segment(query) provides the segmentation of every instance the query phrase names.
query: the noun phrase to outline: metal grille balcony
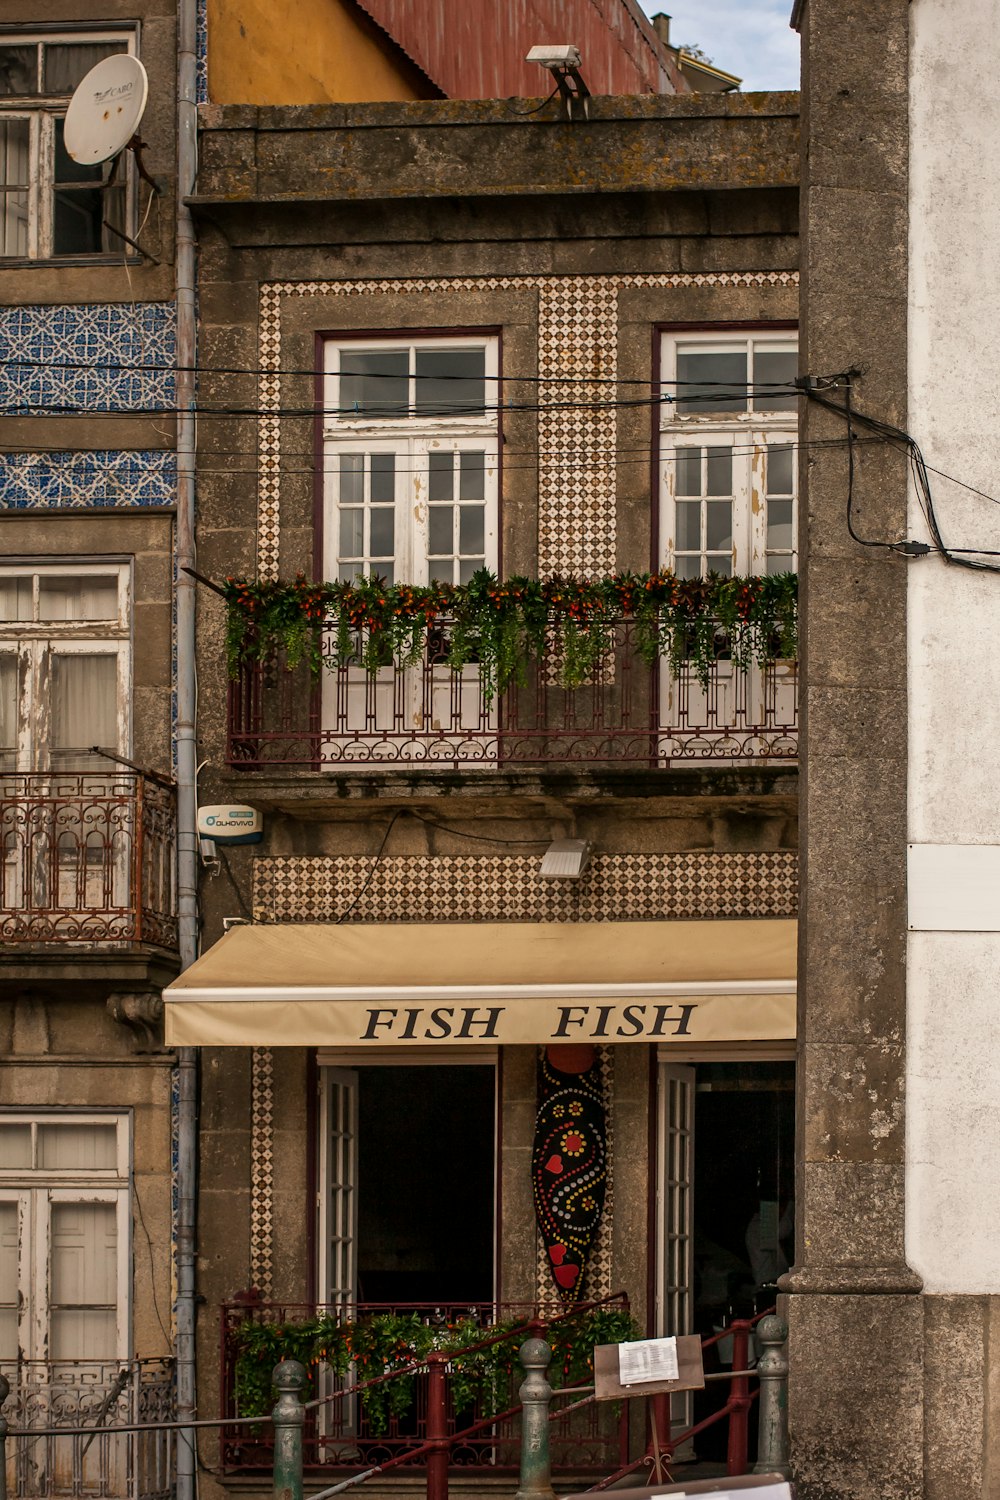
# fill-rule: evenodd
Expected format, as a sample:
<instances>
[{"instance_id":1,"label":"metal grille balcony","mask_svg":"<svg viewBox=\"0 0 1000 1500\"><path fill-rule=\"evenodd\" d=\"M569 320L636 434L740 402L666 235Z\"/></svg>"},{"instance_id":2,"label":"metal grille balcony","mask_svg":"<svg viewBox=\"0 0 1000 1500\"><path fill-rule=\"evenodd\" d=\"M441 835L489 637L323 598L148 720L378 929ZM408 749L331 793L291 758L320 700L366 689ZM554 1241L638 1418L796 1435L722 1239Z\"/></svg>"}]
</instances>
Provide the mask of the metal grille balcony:
<instances>
[{"instance_id":1,"label":"metal grille balcony","mask_svg":"<svg viewBox=\"0 0 1000 1500\"><path fill-rule=\"evenodd\" d=\"M529 766L533 764L642 765L754 764L795 760L797 753L797 671L795 662L736 665L725 627L716 628L714 659L703 682L691 662L647 664L637 652L634 622L621 619L608 627L609 646L587 683L570 689L559 684L559 646L554 634L540 660L525 662L520 678L493 699L477 664L454 670L447 665L448 621L429 637L422 661L411 669L389 665L373 673L335 662L333 627L324 628L324 671L315 679L304 665L290 671L279 657L246 664L230 687L228 757L233 768L259 771L282 766L314 769L401 766Z\"/></svg>"},{"instance_id":2,"label":"metal grille balcony","mask_svg":"<svg viewBox=\"0 0 1000 1500\"><path fill-rule=\"evenodd\" d=\"M144 944L171 950L177 947L175 883L175 800L172 788L134 773L50 773L0 773L0 937L6 944L96 944L122 946Z\"/></svg>"},{"instance_id":3,"label":"metal grille balcony","mask_svg":"<svg viewBox=\"0 0 1000 1500\"><path fill-rule=\"evenodd\" d=\"M104 1429L116 1426L164 1422L174 1420L174 1384L171 1360L129 1360L100 1362L54 1361L1 1362L0 1369L12 1386L2 1412L12 1428L29 1433L40 1428L40 1434L7 1439L7 1492L11 1500L45 1500L65 1496L81 1500L168 1500L172 1493L173 1437L172 1431L110 1432ZM51 1428L94 1429L86 1434L52 1435Z\"/></svg>"}]
</instances>

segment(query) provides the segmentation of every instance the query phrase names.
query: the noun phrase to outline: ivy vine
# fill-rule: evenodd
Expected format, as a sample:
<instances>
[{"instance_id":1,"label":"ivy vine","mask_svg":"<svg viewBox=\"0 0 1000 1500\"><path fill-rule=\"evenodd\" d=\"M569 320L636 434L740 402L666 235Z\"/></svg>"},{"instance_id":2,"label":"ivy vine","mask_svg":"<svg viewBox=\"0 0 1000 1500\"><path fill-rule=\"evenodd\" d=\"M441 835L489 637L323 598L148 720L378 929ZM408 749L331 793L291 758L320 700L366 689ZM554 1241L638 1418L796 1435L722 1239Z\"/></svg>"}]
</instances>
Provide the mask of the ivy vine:
<instances>
[{"instance_id":1,"label":"ivy vine","mask_svg":"<svg viewBox=\"0 0 1000 1500\"><path fill-rule=\"evenodd\" d=\"M228 578L223 589L227 605L226 650L230 675L236 677L247 662L271 660L280 652L288 669L306 662L314 673L354 664L372 673L392 664L403 670L420 662L430 641L436 658L453 670L477 662L487 704L513 682L523 682L526 662L554 653L563 686L573 689L586 683L612 648L616 622L633 621L635 647L644 663L667 660L676 674L685 662L705 686L715 662L725 657L744 670L752 663L794 658L797 651L797 579L796 574L680 579L667 569L645 574L621 573L598 579L512 577L503 581L483 568L467 584L391 585L376 575L338 583L312 583L300 574L291 582Z\"/></svg>"},{"instance_id":2,"label":"ivy vine","mask_svg":"<svg viewBox=\"0 0 1000 1500\"><path fill-rule=\"evenodd\" d=\"M248 1320L234 1329L236 1413L245 1417L264 1417L274 1406L273 1369L282 1359L297 1359L308 1372L302 1399L308 1402L318 1393L318 1376L324 1367L342 1381L353 1364L366 1424L373 1437L385 1435L392 1419L404 1417L415 1405L417 1375L400 1373L396 1378L366 1388L362 1383L420 1362L435 1350L449 1355L449 1382L454 1412L459 1413L475 1406L484 1417L504 1410L511 1402L512 1378L519 1369L518 1350L527 1335L523 1321L504 1321L484 1328L470 1318L439 1326L425 1324L417 1314L380 1314L353 1322L326 1313L301 1322L268 1323ZM554 1352L549 1374L553 1386L587 1384L592 1380L594 1344L621 1342L638 1336L630 1312L619 1307L600 1307L550 1323L544 1336ZM507 1335L483 1348L475 1346L498 1335Z\"/></svg>"}]
</instances>

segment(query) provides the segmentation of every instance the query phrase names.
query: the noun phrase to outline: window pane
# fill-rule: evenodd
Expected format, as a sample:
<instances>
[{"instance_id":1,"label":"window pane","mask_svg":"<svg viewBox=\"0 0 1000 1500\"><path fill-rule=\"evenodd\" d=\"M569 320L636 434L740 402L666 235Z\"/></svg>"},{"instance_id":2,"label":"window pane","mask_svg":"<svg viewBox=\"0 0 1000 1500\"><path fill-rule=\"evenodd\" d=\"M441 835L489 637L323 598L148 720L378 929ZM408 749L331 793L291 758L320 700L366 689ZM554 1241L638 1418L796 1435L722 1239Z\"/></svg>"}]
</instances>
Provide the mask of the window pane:
<instances>
[{"instance_id":1,"label":"window pane","mask_svg":"<svg viewBox=\"0 0 1000 1500\"><path fill-rule=\"evenodd\" d=\"M676 410L681 411L711 412L720 411L739 411L747 409L747 350L725 350L689 349L679 348L677 354L677 373Z\"/></svg>"},{"instance_id":2,"label":"window pane","mask_svg":"<svg viewBox=\"0 0 1000 1500\"><path fill-rule=\"evenodd\" d=\"M2 195L2 221L0 225L0 254L7 256L25 256L28 252L28 213L29 143L30 128L28 120L11 120L0 123L0 184L5 190Z\"/></svg>"},{"instance_id":3,"label":"window pane","mask_svg":"<svg viewBox=\"0 0 1000 1500\"><path fill-rule=\"evenodd\" d=\"M0 771L14 770L17 739L17 661L13 653L0 653Z\"/></svg>"},{"instance_id":4,"label":"window pane","mask_svg":"<svg viewBox=\"0 0 1000 1500\"><path fill-rule=\"evenodd\" d=\"M0 579L0 621L30 621L32 617L32 581L30 577L8 577Z\"/></svg>"},{"instance_id":5,"label":"window pane","mask_svg":"<svg viewBox=\"0 0 1000 1500\"><path fill-rule=\"evenodd\" d=\"M38 1124L38 1168L65 1170L114 1169L117 1165L116 1149L117 1129L116 1124L88 1123L67 1124L53 1122Z\"/></svg>"},{"instance_id":6,"label":"window pane","mask_svg":"<svg viewBox=\"0 0 1000 1500\"><path fill-rule=\"evenodd\" d=\"M18 1205L11 1202L0 1202L0 1360L10 1360L17 1357L18 1265Z\"/></svg>"},{"instance_id":7,"label":"window pane","mask_svg":"<svg viewBox=\"0 0 1000 1500\"><path fill-rule=\"evenodd\" d=\"M796 410L799 396L793 394L773 394L755 389L759 386L773 384L790 384L797 374L797 354L794 350L776 351L756 348L754 360L754 381L755 387L754 404L755 410Z\"/></svg>"},{"instance_id":8,"label":"window pane","mask_svg":"<svg viewBox=\"0 0 1000 1500\"><path fill-rule=\"evenodd\" d=\"M676 451L676 495L681 496L697 496L701 494L701 457L702 451L699 447Z\"/></svg>"},{"instance_id":9,"label":"window pane","mask_svg":"<svg viewBox=\"0 0 1000 1500\"><path fill-rule=\"evenodd\" d=\"M439 506L429 509L429 553L436 556L453 554L453 517L454 511L452 506Z\"/></svg>"},{"instance_id":10,"label":"window pane","mask_svg":"<svg viewBox=\"0 0 1000 1500\"><path fill-rule=\"evenodd\" d=\"M362 503L364 490L364 456L360 454L341 454L340 459L340 500L342 504Z\"/></svg>"},{"instance_id":11,"label":"window pane","mask_svg":"<svg viewBox=\"0 0 1000 1500\"><path fill-rule=\"evenodd\" d=\"M777 500L769 499L767 503L767 550L791 550L793 545L793 519L792 512L793 502L789 500Z\"/></svg>"},{"instance_id":12,"label":"window pane","mask_svg":"<svg viewBox=\"0 0 1000 1500\"><path fill-rule=\"evenodd\" d=\"M417 349L416 354L416 381L415 410L422 415L434 413L463 413L481 411L485 404L485 348L461 349Z\"/></svg>"},{"instance_id":13,"label":"window pane","mask_svg":"<svg viewBox=\"0 0 1000 1500\"><path fill-rule=\"evenodd\" d=\"M460 470L459 487L459 499L464 500L485 500L485 452L461 452L459 459Z\"/></svg>"},{"instance_id":14,"label":"window pane","mask_svg":"<svg viewBox=\"0 0 1000 1500\"><path fill-rule=\"evenodd\" d=\"M732 449L715 447L707 450L707 483L706 494L713 496L730 496L732 492Z\"/></svg>"},{"instance_id":15,"label":"window pane","mask_svg":"<svg viewBox=\"0 0 1000 1500\"><path fill-rule=\"evenodd\" d=\"M677 577L683 579L693 579L701 577L702 570L700 556L678 556L675 561L675 572Z\"/></svg>"},{"instance_id":16,"label":"window pane","mask_svg":"<svg viewBox=\"0 0 1000 1500\"><path fill-rule=\"evenodd\" d=\"M483 564L481 559L471 558L462 560L459 565L459 583L468 583L476 572L482 568Z\"/></svg>"},{"instance_id":17,"label":"window pane","mask_svg":"<svg viewBox=\"0 0 1000 1500\"><path fill-rule=\"evenodd\" d=\"M731 576L733 571L732 556L725 553L708 557L707 562L707 570L726 577Z\"/></svg>"},{"instance_id":18,"label":"window pane","mask_svg":"<svg viewBox=\"0 0 1000 1500\"><path fill-rule=\"evenodd\" d=\"M7 45L0 47L0 96L32 95L38 93L38 47L36 42L22 46Z\"/></svg>"},{"instance_id":19,"label":"window pane","mask_svg":"<svg viewBox=\"0 0 1000 1500\"><path fill-rule=\"evenodd\" d=\"M706 544L709 552L732 547L732 506L730 501L708 501L706 508L707 512L706 531Z\"/></svg>"},{"instance_id":20,"label":"window pane","mask_svg":"<svg viewBox=\"0 0 1000 1500\"><path fill-rule=\"evenodd\" d=\"M0 1168L7 1170L31 1166L31 1128L29 1124L0 1124Z\"/></svg>"},{"instance_id":21,"label":"window pane","mask_svg":"<svg viewBox=\"0 0 1000 1500\"><path fill-rule=\"evenodd\" d=\"M127 44L124 40L113 41L46 45L44 49L44 91L48 94L71 94L90 69L105 57L127 52Z\"/></svg>"},{"instance_id":22,"label":"window pane","mask_svg":"<svg viewBox=\"0 0 1000 1500\"><path fill-rule=\"evenodd\" d=\"M680 551L698 551L701 546L701 502L682 501L676 505L676 548Z\"/></svg>"},{"instance_id":23,"label":"window pane","mask_svg":"<svg viewBox=\"0 0 1000 1500\"><path fill-rule=\"evenodd\" d=\"M103 196L100 188L84 188L71 190L59 188L53 191L53 256L100 254L104 247L103 214Z\"/></svg>"},{"instance_id":24,"label":"window pane","mask_svg":"<svg viewBox=\"0 0 1000 1500\"><path fill-rule=\"evenodd\" d=\"M341 558L360 558L363 554L363 524L364 514L361 508L345 510L340 511L340 543L339 550Z\"/></svg>"},{"instance_id":25,"label":"window pane","mask_svg":"<svg viewBox=\"0 0 1000 1500\"><path fill-rule=\"evenodd\" d=\"M78 578L62 576L47 576L43 574L39 579L39 619L52 621L118 620L118 580L115 575Z\"/></svg>"},{"instance_id":26,"label":"window pane","mask_svg":"<svg viewBox=\"0 0 1000 1500\"><path fill-rule=\"evenodd\" d=\"M451 452L430 451L429 456L429 480L428 497L430 502L441 501L451 501L453 494L454 458Z\"/></svg>"},{"instance_id":27,"label":"window pane","mask_svg":"<svg viewBox=\"0 0 1000 1500\"><path fill-rule=\"evenodd\" d=\"M109 1359L115 1355L115 1310L117 1298L117 1218L115 1205L100 1203L53 1203L51 1207L51 1267L50 1271L51 1351L55 1359Z\"/></svg>"},{"instance_id":28,"label":"window pane","mask_svg":"<svg viewBox=\"0 0 1000 1500\"><path fill-rule=\"evenodd\" d=\"M113 654L52 654L50 667L52 680L52 762L62 764L87 762L86 752L96 746L112 750L118 748L117 711L117 656Z\"/></svg>"},{"instance_id":29,"label":"window pane","mask_svg":"<svg viewBox=\"0 0 1000 1500\"><path fill-rule=\"evenodd\" d=\"M372 350L364 351L342 350L340 356L340 415L348 416L355 414L372 417L406 412L408 408L408 350Z\"/></svg>"},{"instance_id":30,"label":"window pane","mask_svg":"<svg viewBox=\"0 0 1000 1500\"><path fill-rule=\"evenodd\" d=\"M394 510L390 507L373 507L371 511L370 528L370 556L378 558L392 557L394 553Z\"/></svg>"},{"instance_id":31,"label":"window pane","mask_svg":"<svg viewBox=\"0 0 1000 1500\"><path fill-rule=\"evenodd\" d=\"M793 491L793 450L791 446L781 446L769 445L766 451L766 478L765 487L767 495L791 495Z\"/></svg>"},{"instance_id":32,"label":"window pane","mask_svg":"<svg viewBox=\"0 0 1000 1500\"><path fill-rule=\"evenodd\" d=\"M459 549L463 555L483 556L485 548L485 507L477 506L465 506L460 509Z\"/></svg>"},{"instance_id":33,"label":"window pane","mask_svg":"<svg viewBox=\"0 0 1000 1500\"><path fill-rule=\"evenodd\" d=\"M395 472L395 455L391 453L373 453L370 457L370 496L373 503L392 502L394 498Z\"/></svg>"}]
</instances>

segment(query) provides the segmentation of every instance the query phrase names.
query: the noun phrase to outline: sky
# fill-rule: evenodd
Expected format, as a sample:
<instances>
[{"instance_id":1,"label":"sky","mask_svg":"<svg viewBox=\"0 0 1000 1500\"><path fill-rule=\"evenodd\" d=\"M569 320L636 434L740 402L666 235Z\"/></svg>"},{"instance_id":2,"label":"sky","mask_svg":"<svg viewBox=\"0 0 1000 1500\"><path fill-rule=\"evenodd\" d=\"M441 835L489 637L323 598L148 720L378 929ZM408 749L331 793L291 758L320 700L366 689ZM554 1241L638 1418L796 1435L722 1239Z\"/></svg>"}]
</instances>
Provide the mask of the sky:
<instances>
[{"instance_id":1,"label":"sky","mask_svg":"<svg viewBox=\"0 0 1000 1500\"><path fill-rule=\"evenodd\" d=\"M650 17L660 10L671 16L671 41L673 45L698 46L716 66L743 78L743 91L793 89L799 88L799 36L789 26L793 0L639 0L643 8Z\"/></svg>"}]
</instances>

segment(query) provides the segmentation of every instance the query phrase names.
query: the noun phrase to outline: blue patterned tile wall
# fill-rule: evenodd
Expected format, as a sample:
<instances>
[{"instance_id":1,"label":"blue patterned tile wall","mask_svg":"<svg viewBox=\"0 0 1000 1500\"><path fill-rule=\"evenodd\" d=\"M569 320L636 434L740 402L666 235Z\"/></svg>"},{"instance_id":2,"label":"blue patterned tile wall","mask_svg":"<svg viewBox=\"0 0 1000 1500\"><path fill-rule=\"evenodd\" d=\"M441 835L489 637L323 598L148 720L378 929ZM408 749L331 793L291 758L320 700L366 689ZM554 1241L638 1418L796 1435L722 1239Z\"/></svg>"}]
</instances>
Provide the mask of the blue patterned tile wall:
<instances>
[{"instance_id":1,"label":"blue patterned tile wall","mask_svg":"<svg viewBox=\"0 0 1000 1500\"><path fill-rule=\"evenodd\" d=\"M0 453L0 510L61 507L98 508L117 506L154 506L174 503L176 496L176 460L174 452L153 450L98 450L86 451Z\"/></svg>"},{"instance_id":2,"label":"blue patterned tile wall","mask_svg":"<svg viewBox=\"0 0 1000 1500\"><path fill-rule=\"evenodd\" d=\"M196 66L197 70L196 81L196 99L199 104L208 102L207 57L207 0L197 0Z\"/></svg>"},{"instance_id":3,"label":"blue patterned tile wall","mask_svg":"<svg viewBox=\"0 0 1000 1500\"><path fill-rule=\"evenodd\" d=\"M170 302L132 304L42 305L0 308L0 414L35 411L40 407L125 410L168 408L175 403L174 375L170 368L175 358L175 306Z\"/></svg>"}]
</instances>

